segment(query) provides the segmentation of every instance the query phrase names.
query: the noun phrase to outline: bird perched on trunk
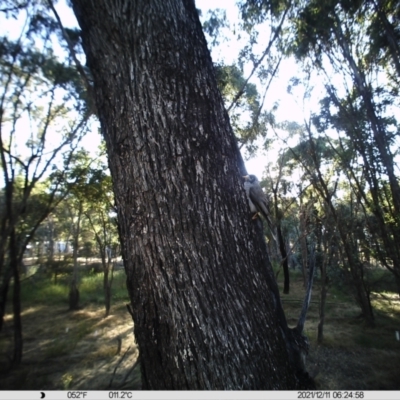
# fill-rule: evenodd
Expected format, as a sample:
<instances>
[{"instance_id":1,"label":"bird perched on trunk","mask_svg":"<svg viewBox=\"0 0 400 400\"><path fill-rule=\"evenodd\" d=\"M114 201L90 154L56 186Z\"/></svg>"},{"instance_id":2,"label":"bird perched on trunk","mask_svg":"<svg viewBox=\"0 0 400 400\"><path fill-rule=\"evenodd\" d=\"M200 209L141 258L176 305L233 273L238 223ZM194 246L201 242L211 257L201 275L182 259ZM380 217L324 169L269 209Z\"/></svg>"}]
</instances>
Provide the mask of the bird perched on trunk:
<instances>
[{"instance_id":1,"label":"bird perched on trunk","mask_svg":"<svg viewBox=\"0 0 400 400\"><path fill-rule=\"evenodd\" d=\"M248 175L243 177L245 181L244 186L247 196L251 212L256 214L251 219L256 219L259 213L265 218L268 224L272 234L273 234L272 223L270 218L269 203L268 199L262 189L256 176L254 175Z\"/></svg>"}]
</instances>

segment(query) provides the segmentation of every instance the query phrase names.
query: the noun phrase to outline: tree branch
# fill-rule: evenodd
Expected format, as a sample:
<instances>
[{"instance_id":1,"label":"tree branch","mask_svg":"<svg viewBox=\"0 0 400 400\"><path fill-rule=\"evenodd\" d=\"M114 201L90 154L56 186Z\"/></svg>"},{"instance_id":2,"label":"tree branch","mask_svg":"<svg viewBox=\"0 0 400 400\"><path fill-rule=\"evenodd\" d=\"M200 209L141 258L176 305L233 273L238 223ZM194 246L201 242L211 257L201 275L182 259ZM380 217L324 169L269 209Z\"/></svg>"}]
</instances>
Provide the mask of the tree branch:
<instances>
[{"instance_id":1,"label":"tree branch","mask_svg":"<svg viewBox=\"0 0 400 400\"><path fill-rule=\"evenodd\" d=\"M285 11L277 29L275 31L274 35L270 41L267 47L258 61L254 65L252 70L250 74L244 83L242 87L236 95L231 104L227 109L228 114L235 105L243 94L246 87L249 81L266 56L270 51L271 47L278 37L280 33L282 26L287 14L289 6ZM277 68L275 68L273 75L276 73ZM280 61L279 59L278 64L279 66Z\"/></svg>"},{"instance_id":2,"label":"tree branch","mask_svg":"<svg viewBox=\"0 0 400 400\"><path fill-rule=\"evenodd\" d=\"M70 54L73 59L77 69L82 79L90 100L90 104L89 115L92 113L97 115L97 110L95 105L95 101L92 87L82 65L78 59L72 43L69 37L53 4L52 0L48 0L48 3L53 12L56 19L62 32L63 36L66 41Z\"/></svg>"}]
</instances>

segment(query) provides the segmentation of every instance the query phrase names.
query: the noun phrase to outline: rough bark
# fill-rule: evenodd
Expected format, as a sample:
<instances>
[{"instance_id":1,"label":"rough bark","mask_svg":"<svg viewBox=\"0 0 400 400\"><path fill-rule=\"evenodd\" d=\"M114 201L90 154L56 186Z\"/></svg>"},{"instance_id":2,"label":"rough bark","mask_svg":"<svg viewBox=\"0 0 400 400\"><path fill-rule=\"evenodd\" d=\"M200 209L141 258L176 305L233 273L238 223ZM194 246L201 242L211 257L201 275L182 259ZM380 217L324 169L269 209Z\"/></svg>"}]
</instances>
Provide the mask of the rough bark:
<instances>
[{"instance_id":1,"label":"rough bark","mask_svg":"<svg viewBox=\"0 0 400 400\"><path fill-rule=\"evenodd\" d=\"M248 207L241 178L245 172L216 83L211 60L193 0L114 1L73 0L74 10L80 24L87 63L93 75L96 104L107 147L117 208L120 235L134 322L134 331L140 352L143 389L292 389L309 385L298 380L291 351L286 323L262 235L248 215Z\"/></svg>"}]
</instances>

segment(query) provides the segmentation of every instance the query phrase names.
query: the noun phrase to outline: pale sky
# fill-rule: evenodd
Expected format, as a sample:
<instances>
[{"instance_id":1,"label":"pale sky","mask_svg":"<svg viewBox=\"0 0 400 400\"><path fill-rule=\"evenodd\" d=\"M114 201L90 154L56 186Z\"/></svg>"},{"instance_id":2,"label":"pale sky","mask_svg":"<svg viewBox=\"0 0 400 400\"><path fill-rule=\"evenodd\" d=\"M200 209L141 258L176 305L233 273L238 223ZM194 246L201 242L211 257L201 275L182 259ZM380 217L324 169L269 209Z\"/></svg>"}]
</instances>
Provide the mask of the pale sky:
<instances>
[{"instance_id":1,"label":"pale sky","mask_svg":"<svg viewBox=\"0 0 400 400\"><path fill-rule=\"evenodd\" d=\"M302 125L305 115L309 114L309 110L303 109L302 93L287 93L287 87L291 78L297 74L298 67L294 61L286 59L281 62L279 73L272 82L267 94L266 100L264 106L266 110L271 109L274 103L278 103L279 105L275 113L276 120L279 122L287 120L295 121ZM220 8L226 10L227 20L234 28L239 22L238 10L233 0L196 0L196 6L202 10L204 18L208 11ZM257 175L260 179L268 162L276 160L281 143L277 142L274 147L267 152L260 152L257 156L245 161L248 172ZM246 42L238 43L232 34L232 41L224 42L216 49L212 49L212 56L214 61L222 60L227 64L237 59L240 48ZM267 44L268 37L267 26L260 36L261 37L266 36L266 42L264 46L260 40L260 53ZM251 67L244 68L244 76L250 73ZM252 78L250 82L254 83L259 87L258 82L256 78ZM272 131L267 138L271 139L274 138ZM229 31L225 28L224 33L229 36ZM260 95L262 95L263 89L259 89ZM246 160L246 155L243 151L243 155ZM259 140L260 145L264 140Z\"/></svg>"},{"instance_id":2,"label":"pale sky","mask_svg":"<svg viewBox=\"0 0 400 400\"><path fill-rule=\"evenodd\" d=\"M302 124L303 119L302 100L296 102L296 97L287 93L286 88L290 78L296 73L297 67L294 62L286 61L282 61L279 75L273 82L268 92L265 104L266 108L271 108L273 103L278 102L279 106L276 112L276 117L278 121L289 120L294 120ZM202 10L204 16L206 16L208 10L218 8L225 9L227 14L227 19L230 23L232 27L238 24L238 11L233 0L196 0L196 6ZM223 59L226 64L236 59L242 43L233 40L224 42L217 48L212 50L212 56L214 60ZM256 175L261 178L267 161L275 158L278 149L269 151L267 155L262 154L246 162L247 171ZM64 0L62 0L55 5L65 27L72 27L77 25L75 17L71 9L67 7ZM94 124L92 134L87 135L82 142L82 147L88 150L92 149L96 152L100 138L97 132L97 128ZM7 33L10 37L15 37L19 35L18 24L13 20L4 21L2 18L1 23L3 33ZM225 30L225 34L229 34L229 30ZM248 69L249 68L245 68L245 77ZM252 83L258 83L254 79Z\"/></svg>"}]
</instances>

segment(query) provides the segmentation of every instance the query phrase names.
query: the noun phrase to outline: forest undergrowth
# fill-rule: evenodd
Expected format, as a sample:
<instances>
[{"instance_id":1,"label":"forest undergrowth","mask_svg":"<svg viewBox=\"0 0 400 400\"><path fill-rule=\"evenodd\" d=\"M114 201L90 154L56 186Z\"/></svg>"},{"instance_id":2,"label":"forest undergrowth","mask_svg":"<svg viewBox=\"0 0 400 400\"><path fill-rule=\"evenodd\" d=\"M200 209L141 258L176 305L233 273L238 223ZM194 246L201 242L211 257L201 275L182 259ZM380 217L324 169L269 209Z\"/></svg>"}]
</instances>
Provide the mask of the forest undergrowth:
<instances>
[{"instance_id":1,"label":"forest undergrowth","mask_svg":"<svg viewBox=\"0 0 400 400\"><path fill-rule=\"evenodd\" d=\"M312 299L310 305L305 326L305 332L310 342L310 351L307 361L307 367L310 374L315 376L317 389L324 390L400 390L399 374L400 362L400 342L396 338L396 331L400 331L400 298L395 292L371 292L372 304L374 308L375 324L373 328L367 327L360 313L360 309L349 292L341 285L331 285L328 290L325 312L324 334L322 343L318 345L317 332L319 322L320 296L320 281L317 274L313 287ZM289 295L280 294L289 326L294 327L297 323L304 295L303 280L302 276L299 272L291 273L291 289ZM283 283L278 280L282 294Z\"/></svg>"},{"instance_id":2,"label":"forest undergrowth","mask_svg":"<svg viewBox=\"0 0 400 400\"><path fill-rule=\"evenodd\" d=\"M40 278L24 280L22 288L22 314L24 345L23 361L20 367L10 372L8 368L12 349L12 314L7 312L3 330L0 334L0 390L73 390L140 389L140 369L136 362L138 353L133 334L133 323L125 305L129 302L125 286L125 274L120 270L114 275L111 315L104 319L102 274L89 274L81 280L81 310L67 311L68 277L60 277L55 285L54 280ZM304 331L310 339L311 347L307 362L309 371L315 378L318 390L400 390L398 375L400 364L400 342L396 340L395 330L400 330L400 301L394 293L372 293L376 324L376 328L367 328L363 322L358 308L349 294L334 286L328 289L323 344L317 344L317 328L319 320L319 283L318 276L315 280L311 303ZM282 301L289 325L294 326L300 313L304 291L301 274L297 272L291 274L290 295L281 295ZM283 285L278 275L278 285Z\"/></svg>"}]
</instances>

